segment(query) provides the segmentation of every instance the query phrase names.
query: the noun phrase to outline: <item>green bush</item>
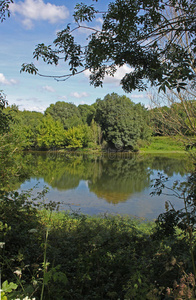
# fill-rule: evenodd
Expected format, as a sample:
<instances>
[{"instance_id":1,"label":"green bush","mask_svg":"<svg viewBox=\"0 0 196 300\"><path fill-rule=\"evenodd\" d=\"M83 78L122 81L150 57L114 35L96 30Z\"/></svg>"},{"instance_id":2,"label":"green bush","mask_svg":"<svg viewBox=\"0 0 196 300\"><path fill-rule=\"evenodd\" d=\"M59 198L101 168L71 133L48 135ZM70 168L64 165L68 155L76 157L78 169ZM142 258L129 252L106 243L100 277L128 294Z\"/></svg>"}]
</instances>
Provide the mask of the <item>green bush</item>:
<instances>
[{"instance_id":1,"label":"green bush","mask_svg":"<svg viewBox=\"0 0 196 300\"><path fill-rule=\"evenodd\" d=\"M17 289L10 292L8 300L25 297L40 299L69 299L79 299L83 300L92 299L137 299L167 299L168 293L176 294L173 284L182 280L182 276L191 272L191 261L186 241L181 235L175 233L171 236L159 236L156 231L155 223L144 222L128 217L106 215L97 217L91 217L75 213L63 212L54 212L55 203L38 202L44 198L46 191L43 191L33 200L30 192L20 194L16 193L1 193L1 204L0 208L1 222L1 242L5 244L1 251L2 282L7 281L18 285ZM191 291L194 295L194 285Z\"/></svg>"}]
</instances>

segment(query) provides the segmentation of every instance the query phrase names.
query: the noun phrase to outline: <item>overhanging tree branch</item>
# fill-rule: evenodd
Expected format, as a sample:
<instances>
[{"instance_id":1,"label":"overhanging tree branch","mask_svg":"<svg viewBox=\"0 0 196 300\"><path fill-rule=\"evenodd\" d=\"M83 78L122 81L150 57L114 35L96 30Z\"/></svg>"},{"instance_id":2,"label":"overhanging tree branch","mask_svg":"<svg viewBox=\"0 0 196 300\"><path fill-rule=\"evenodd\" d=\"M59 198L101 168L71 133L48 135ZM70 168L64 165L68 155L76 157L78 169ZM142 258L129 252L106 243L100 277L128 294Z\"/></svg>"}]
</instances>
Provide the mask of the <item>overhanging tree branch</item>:
<instances>
[{"instance_id":1,"label":"overhanging tree branch","mask_svg":"<svg viewBox=\"0 0 196 300\"><path fill-rule=\"evenodd\" d=\"M108 5L108 11L102 14L103 20L102 29L98 30L91 25L87 26L79 23L84 21L92 23L99 11L92 5L88 6L81 3L76 6L76 10L73 16L77 26L72 30L70 24L63 30L57 34L57 37L53 43L54 49L49 45L39 44L34 52L34 58L41 59L48 64L52 64L57 65L60 59L68 64L69 72L62 76L47 76L45 77L62 78L66 80L72 76L79 74L88 69L92 72L89 82L95 86L101 86L106 74L113 76L117 68L126 64L133 68L133 71L122 78L121 83L123 88L126 92L130 92L134 89L142 90L146 88L146 79L153 85L158 85L160 90L165 91L167 87L179 90L186 88L187 81L191 81L195 80L196 74L196 62L195 58L196 46L196 31L195 16L196 4L194 0L186 0L182 1L170 0L164 2L160 0L137 0L116 0ZM94 32L88 38L88 42L85 46L76 42L73 33L81 28ZM45 76L32 67L32 64L23 65L21 71ZM181 42L185 35L188 40L188 47L184 47ZM171 38L165 42L165 36L170 34ZM169 9L175 11L175 14L169 14Z\"/></svg>"}]
</instances>

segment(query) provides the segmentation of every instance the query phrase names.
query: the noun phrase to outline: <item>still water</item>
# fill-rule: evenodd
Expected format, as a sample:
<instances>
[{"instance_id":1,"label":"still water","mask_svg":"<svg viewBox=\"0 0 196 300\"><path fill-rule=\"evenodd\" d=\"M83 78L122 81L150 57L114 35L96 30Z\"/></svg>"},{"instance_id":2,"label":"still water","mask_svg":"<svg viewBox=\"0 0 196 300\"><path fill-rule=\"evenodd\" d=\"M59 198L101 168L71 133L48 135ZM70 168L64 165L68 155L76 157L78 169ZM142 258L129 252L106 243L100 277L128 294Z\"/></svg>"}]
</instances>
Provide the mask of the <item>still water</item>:
<instances>
[{"instance_id":1,"label":"still water","mask_svg":"<svg viewBox=\"0 0 196 300\"><path fill-rule=\"evenodd\" d=\"M99 156L93 155L73 155L52 152L48 153L29 153L24 156L24 168L28 169L27 179L20 183L19 191L29 189L35 187L33 191L34 194L41 191L45 185L50 188L46 196L46 201L57 201L61 202L60 209L80 212L91 215L108 213L111 214L131 215L151 220L157 217L164 209L166 200L170 200L178 210L182 206L181 200L169 198L163 195L159 196L151 196L152 186L152 180L158 177L158 173L160 172L169 178L168 184L171 188L173 182L177 180L181 181L185 180L190 169L190 164L186 156L173 155L167 156L161 155L129 155L125 153L118 154L112 153L108 153Z\"/></svg>"}]
</instances>

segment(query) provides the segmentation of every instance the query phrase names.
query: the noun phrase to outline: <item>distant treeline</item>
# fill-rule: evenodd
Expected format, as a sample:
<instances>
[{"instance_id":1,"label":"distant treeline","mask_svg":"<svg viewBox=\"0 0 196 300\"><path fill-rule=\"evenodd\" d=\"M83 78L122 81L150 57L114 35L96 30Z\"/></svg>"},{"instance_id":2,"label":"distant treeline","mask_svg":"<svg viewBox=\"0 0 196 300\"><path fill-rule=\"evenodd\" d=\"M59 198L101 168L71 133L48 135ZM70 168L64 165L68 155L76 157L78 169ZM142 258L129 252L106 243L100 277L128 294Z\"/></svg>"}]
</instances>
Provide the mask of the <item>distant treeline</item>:
<instances>
[{"instance_id":1,"label":"distant treeline","mask_svg":"<svg viewBox=\"0 0 196 300\"><path fill-rule=\"evenodd\" d=\"M20 111L16 105L10 106L3 110L2 117L4 120L0 129L3 132L7 130L12 134L24 150L33 149L38 150L61 149L70 149L72 150L82 148L98 149L109 148L119 151L126 150L137 151L142 144L149 140L152 135L164 135L165 132L170 135L175 134L174 127L170 125L168 116L168 121L162 118L163 114L171 117L174 107L170 108L166 107L148 110L141 104L135 104L127 97L118 95L113 93L105 96L103 100L97 99L95 103L91 105L84 104L77 106L72 103L60 101L50 105L43 114L39 112L24 111ZM187 116L180 104L174 104L175 108L175 114L179 115L186 122ZM190 134L187 130L184 134Z\"/></svg>"}]
</instances>

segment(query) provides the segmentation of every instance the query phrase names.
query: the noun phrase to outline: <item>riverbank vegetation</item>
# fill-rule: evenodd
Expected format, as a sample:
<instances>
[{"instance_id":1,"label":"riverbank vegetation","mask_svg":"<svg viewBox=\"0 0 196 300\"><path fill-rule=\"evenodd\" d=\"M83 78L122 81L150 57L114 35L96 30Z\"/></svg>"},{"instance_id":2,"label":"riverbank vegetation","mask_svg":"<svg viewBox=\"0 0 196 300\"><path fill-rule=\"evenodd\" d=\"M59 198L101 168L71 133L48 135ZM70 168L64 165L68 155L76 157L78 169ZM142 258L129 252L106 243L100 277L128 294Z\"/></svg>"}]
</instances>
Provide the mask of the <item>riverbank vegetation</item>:
<instances>
[{"instance_id":1,"label":"riverbank vegetation","mask_svg":"<svg viewBox=\"0 0 196 300\"><path fill-rule=\"evenodd\" d=\"M190 253L187 245L188 239L185 230L176 223L168 223L170 230L162 219L161 223L146 222L128 217L106 215L97 217L91 217L75 213L63 212L54 212L59 203L46 203L46 190L36 196L36 201L31 199L31 190L20 194L16 193L1 194L1 205L0 210L2 218L1 223L1 267L3 287L2 295L3 299L19 299L26 297L38 299L136 299L176 299L183 297L182 299L194 299L194 292L195 284Z\"/></svg>"},{"instance_id":2,"label":"riverbank vegetation","mask_svg":"<svg viewBox=\"0 0 196 300\"><path fill-rule=\"evenodd\" d=\"M108 148L120 150L135 150L139 139L144 140L150 136L150 129L147 125L148 121L147 111L142 104L134 104L130 99L125 96L119 96L115 93L106 96L103 100L99 99L93 105L79 105L77 108L73 103L59 102L52 104L46 110L44 114L27 111L19 111L16 106L8 107L5 112L12 120L10 123L10 131L20 139L23 150L32 149L39 149L43 150L56 149L70 149L72 150L84 148L98 149L103 148Z\"/></svg>"},{"instance_id":3,"label":"riverbank vegetation","mask_svg":"<svg viewBox=\"0 0 196 300\"><path fill-rule=\"evenodd\" d=\"M43 114L38 112L20 111L16 105L9 106L5 109L3 114L7 119L7 128L9 125L9 133L12 135L23 150L69 150L73 151L81 149L115 151L138 151L141 147L143 151L183 151L187 145L183 139L179 132L183 132L183 136L189 139L190 145L195 143L195 136L189 123L189 116L180 104L172 104L172 108L164 107L148 110L141 104L135 104L127 97L118 95L114 93L106 96L103 100L97 99L95 103L91 105L79 105L78 107L71 103L59 102L50 105ZM170 125L169 121L173 116L174 106L175 108L175 114L179 114L181 121L180 123L181 129L179 129L179 122L176 122L175 131L173 126ZM192 102L191 114L195 114L196 104ZM167 121L164 114L167 112ZM184 129L183 124L186 124L186 130Z\"/></svg>"}]
</instances>

